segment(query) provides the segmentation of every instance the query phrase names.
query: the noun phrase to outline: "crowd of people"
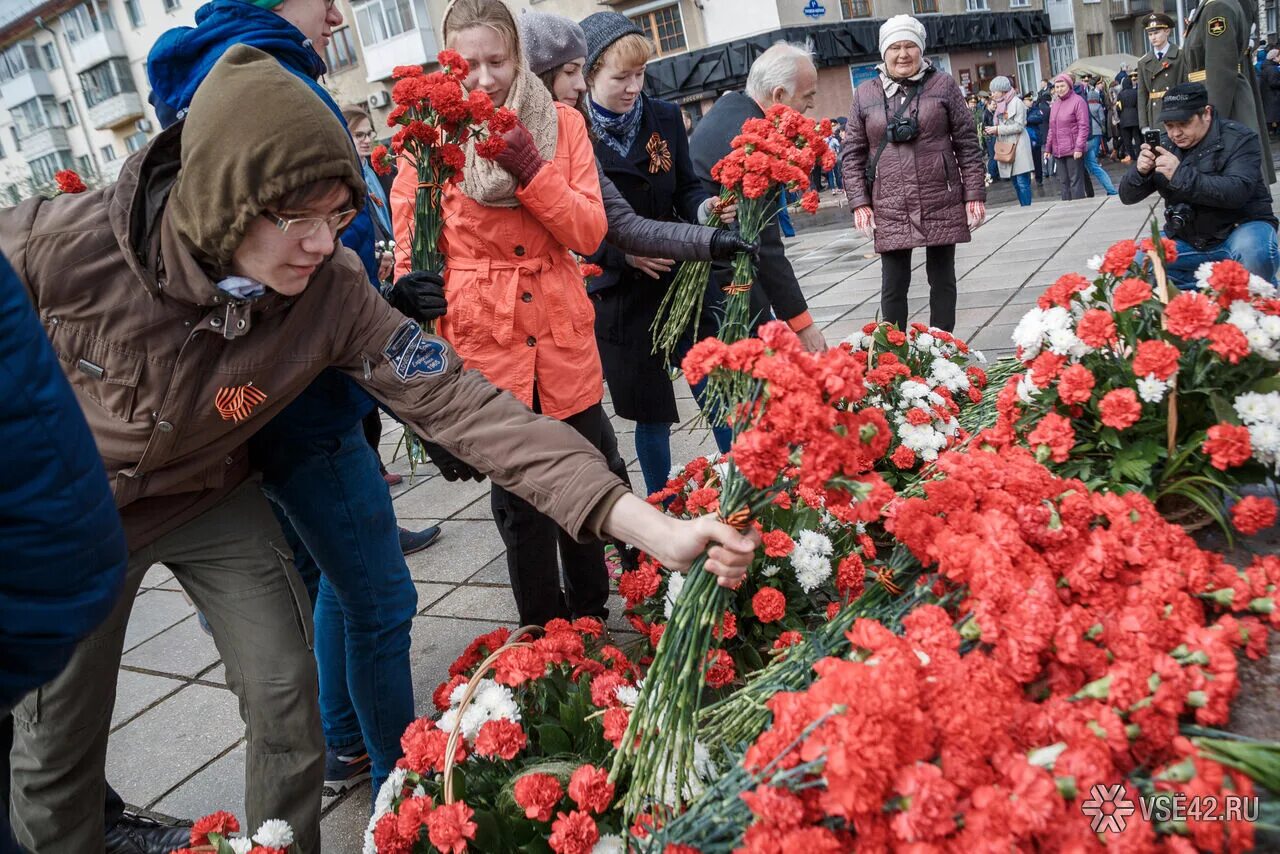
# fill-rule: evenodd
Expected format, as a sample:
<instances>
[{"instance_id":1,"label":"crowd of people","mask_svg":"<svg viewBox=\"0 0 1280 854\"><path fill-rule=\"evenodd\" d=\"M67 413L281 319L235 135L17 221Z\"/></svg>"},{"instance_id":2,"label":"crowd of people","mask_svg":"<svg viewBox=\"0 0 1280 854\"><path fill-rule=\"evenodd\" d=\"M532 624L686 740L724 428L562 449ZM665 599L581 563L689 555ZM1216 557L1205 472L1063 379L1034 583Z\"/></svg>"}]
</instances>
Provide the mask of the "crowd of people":
<instances>
[{"instance_id":1,"label":"crowd of people","mask_svg":"<svg viewBox=\"0 0 1280 854\"><path fill-rule=\"evenodd\" d=\"M632 422L645 493L661 490L671 468L670 428L678 419L672 375L692 337L669 358L654 355L650 328L681 260L714 262L697 336L713 334L729 258L754 253L753 317L785 321L811 353L827 348L785 253L787 194L757 242L744 242L711 174L747 121L778 105L810 112L819 88L815 59L803 47L779 42L754 59L741 92L725 93L691 131L679 107L643 91L653 44L627 16L606 10L577 21L544 12L514 15L501 0L452 0L442 22L444 42L469 63L466 83L518 117L495 161L471 157L462 181L445 189L444 274L413 269L407 251L419 176L404 158L392 176L376 174L368 157L380 131L363 108L337 105L322 84L324 50L342 14L327 0L211 0L191 27L166 32L148 58L152 102L166 131L127 161L118 181L90 193L32 200L0 212L0 304L4 436L14 461L0 493L11 576L0 583L0 736L0 851L137 853L181 847L186 832L133 816L105 778L104 763L125 630L142 577L157 562L173 570L217 646L246 724L246 806L250 825L281 817L295 828L299 852L318 851L320 798L372 778L375 790L400 758L400 735L415 716L408 644L417 595L404 556L429 547L443 532L400 528L377 449L384 412L406 424L446 479L486 479L521 623L606 616L611 576L645 550L676 570L710 547L708 569L729 585L747 570L757 542L710 517L681 523L637 498L603 403L606 383L617 417ZM878 75L861 83L828 142L839 162L812 182L841 195L881 259L881 318L905 328L915 249L924 250L930 325L952 331L957 307L955 252L985 220L988 184L1009 179L1022 206L1055 173L1067 201L1092 194L1091 178L1126 204L1160 193L1167 205L1166 232L1180 247L1174 280L1190 287L1199 261L1232 257L1271 280L1279 263L1265 134L1227 114L1168 38L1171 20L1150 16L1151 53L1112 80L1059 75L1032 94L999 76L976 98L925 57L926 27L902 14L880 27ZM1129 166L1117 188L1099 163L1108 155ZM601 268L584 287L580 260Z\"/></svg>"}]
</instances>

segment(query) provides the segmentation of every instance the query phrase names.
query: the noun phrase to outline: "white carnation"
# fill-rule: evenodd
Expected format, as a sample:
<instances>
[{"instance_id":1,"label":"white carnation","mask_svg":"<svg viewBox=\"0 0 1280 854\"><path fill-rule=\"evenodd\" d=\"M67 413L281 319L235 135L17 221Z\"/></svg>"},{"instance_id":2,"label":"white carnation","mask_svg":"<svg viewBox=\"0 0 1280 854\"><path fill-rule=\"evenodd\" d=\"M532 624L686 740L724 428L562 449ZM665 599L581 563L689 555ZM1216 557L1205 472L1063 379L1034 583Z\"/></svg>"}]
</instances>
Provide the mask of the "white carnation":
<instances>
[{"instance_id":1,"label":"white carnation","mask_svg":"<svg viewBox=\"0 0 1280 854\"><path fill-rule=\"evenodd\" d=\"M286 821L279 819L267 819L253 836L253 841L260 845L271 848L285 849L294 843L294 834L292 829Z\"/></svg>"},{"instance_id":2,"label":"white carnation","mask_svg":"<svg viewBox=\"0 0 1280 854\"><path fill-rule=\"evenodd\" d=\"M1103 257L1099 255L1095 255L1088 259L1086 263L1087 268L1092 272L1096 273L1100 271L1104 261Z\"/></svg>"},{"instance_id":3,"label":"white carnation","mask_svg":"<svg viewBox=\"0 0 1280 854\"><path fill-rule=\"evenodd\" d=\"M253 841L246 838L241 837L237 838L223 839L234 854L248 854L254 846Z\"/></svg>"},{"instance_id":4,"label":"white carnation","mask_svg":"<svg viewBox=\"0 0 1280 854\"><path fill-rule=\"evenodd\" d=\"M1146 403L1158 403L1163 400L1168 388L1168 384L1158 379L1151 373L1145 377L1138 379L1136 384L1139 397Z\"/></svg>"},{"instance_id":5,"label":"white carnation","mask_svg":"<svg viewBox=\"0 0 1280 854\"><path fill-rule=\"evenodd\" d=\"M906 399L926 398L930 393L930 388L924 384L913 380L906 380L899 387L900 394Z\"/></svg>"},{"instance_id":6,"label":"white carnation","mask_svg":"<svg viewBox=\"0 0 1280 854\"><path fill-rule=\"evenodd\" d=\"M632 686L622 685L615 688L615 696L619 703L629 708L633 708L638 703L639 691L639 686Z\"/></svg>"},{"instance_id":7,"label":"white carnation","mask_svg":"<svg viewBox=\"0 0 1280 854\"><path fill-rule=\"evenodd\" d=\"M1044 320L1044 310L1034 307L1023 315L1012 334L1012 342L1021 350L1021 356L1027 360L1039 354L1046 331Z\"/></svg>"},{"instance_id":8,"label":"white carnation","mask_svg":"<svg viewBox=\"0 0 1280 854\"><path fill-rule=\"evenodd\" d=\"M592 849L591 854L626 854L626 846L621 836L613 834L606 834L601 836Z\"/></svg>"},{"instance_id":9,"label":"white carnation","mask_svg":"<svg viewBox=\"0 0 1280 854\"><path fill-rule=\"evenodd\" d=\"M1260 328L1273 339L1280 338L1280 316L1270 315L1261 315L1258 323Z\"/></svg>"},{"instance_id":10,"label":"white carnation","mask_svg":"<svg viewBox=\"0 0 1280 854\"><path fill-rule=\"evenodd\" d=\"M1249 282L1249 291L1251 295L1266 298L1274 298L1277 293L1277 288L1271 283L1259 276L1251 274Z\"/></svg>"},{"instance_id":11,"label":"white carnation","mask_svg":"<svg viewBox=\"0 0 1280 854\"><path fill-rule=\"evenodd\" d=\"M668 576L668 581L666 593L664 599L664 617L669 620L671 618L674 606L680 595L685 583L685 577L682 573L674 572Z\"/></svg>"},{"instance_id":12,"label":"white carnation","mask_svg":"<svg viewBox=\"0 0 1280 854\"><path fill-rule=\"evenodd\" d=\"M1209 261L1201 264L1196 270L1194 275L1199 289L1204 290L1213 287L1209 284L1209 280L1212 274L1215 262Z\"/></svg>"},{"instance_id":13,"label":"white carnation","mask_svg":"<svg viewBox=\"0 0 1280 854\"><path fill-rule=\"evenodd\" d=\"M1251 348L1256 351L1261 351L1271 346L1273 338L1261 328L1259 327L1245 330L1245 336Z\"/></svg>"},{"instance_id":14,"label":"white carnation","mask_svg":"<svg viewBox=\"0 0 1280 854\"><path fill-rule=\"evenodd\" d=\"M391 810L393 802L400 794L407 776L407 769L398 767L392 769L380 788L375 799L373 811L364 836L363 854L377 854L377 848L372 835L378 821Z\"/></svg>"},{"instance_id":15,"label":"white carnation","mask_svg":"<svg viewBox=\"0 0 1280 854\"><path fill-rule=\"evenodd\" d=\"M1231 303L1228 312L1227 322L1236 326L1247 334L1249 330L1258 329L1260 314L1247 301L1238 300Z\"/></svg>"}]
</instances>

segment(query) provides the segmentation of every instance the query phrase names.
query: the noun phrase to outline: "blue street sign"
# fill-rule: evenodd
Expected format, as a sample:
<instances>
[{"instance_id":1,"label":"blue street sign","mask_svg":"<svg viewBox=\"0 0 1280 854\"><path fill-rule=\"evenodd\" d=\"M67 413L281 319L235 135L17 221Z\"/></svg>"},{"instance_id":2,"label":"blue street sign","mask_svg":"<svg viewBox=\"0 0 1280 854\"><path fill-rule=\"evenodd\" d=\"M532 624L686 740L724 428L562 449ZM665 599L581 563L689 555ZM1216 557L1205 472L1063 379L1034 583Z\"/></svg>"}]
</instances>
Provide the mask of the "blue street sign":
<instances>
[{"instance_id":1,"label":"blue street sign","mask_svg":"<svg viewBox=\"0 0 1280 854\"><path fill-rule=\"evenodd\" d=\"M811 18L819 18L825 15L827 9L816 0L810 0L803 10L804 15Z\"/></svg>"}]
</instances>

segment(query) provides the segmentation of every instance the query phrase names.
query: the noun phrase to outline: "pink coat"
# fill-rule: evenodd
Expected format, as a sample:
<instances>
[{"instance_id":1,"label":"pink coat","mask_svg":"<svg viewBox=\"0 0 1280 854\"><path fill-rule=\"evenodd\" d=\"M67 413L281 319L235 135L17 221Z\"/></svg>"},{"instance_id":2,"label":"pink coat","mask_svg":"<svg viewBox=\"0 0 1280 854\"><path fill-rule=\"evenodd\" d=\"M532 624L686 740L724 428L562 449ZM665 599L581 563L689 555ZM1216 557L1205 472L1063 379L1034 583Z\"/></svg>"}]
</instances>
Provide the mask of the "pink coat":
<instances>
[{"instance_id":1,"label":"pink coat","mask_svg":"<svg viewBox=\"0 0 1280 854\"><path fill-rule=\"evenodd\" d=\"M1044 150L1054 157L1069 157L1077 152L1084 153L1089 135L1090 125L1088 105L1073 89L1066 97L1052 104L1050 113L1048 133Z\"/></svg>"}]
</instances>

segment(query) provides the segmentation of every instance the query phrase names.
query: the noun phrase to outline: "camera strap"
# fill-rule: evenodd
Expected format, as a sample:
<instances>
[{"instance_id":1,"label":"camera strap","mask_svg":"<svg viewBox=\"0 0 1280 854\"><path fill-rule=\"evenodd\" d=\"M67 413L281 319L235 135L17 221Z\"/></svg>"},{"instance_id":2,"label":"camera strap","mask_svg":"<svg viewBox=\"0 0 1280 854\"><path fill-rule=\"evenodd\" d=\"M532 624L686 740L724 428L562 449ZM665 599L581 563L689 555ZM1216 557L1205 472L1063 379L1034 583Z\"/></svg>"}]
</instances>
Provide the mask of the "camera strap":
<instances>
[{"instance_id":1,"label":"camera strap","mask_svg":"<svg viewBox=\"0 0 1280 854\"><path fill-rule=\"evenodd\" d=\"M868 163L865 173L866 185L869 191L874 184L878 163L888 143L887 134L881 140L872 158ZM912 87L911 93L894 112L892 120L896 120L902 118L907 108L918 99L923 83ZM884 110L886 117L886 132L890 122L889 117L889 104L887 96L884 92L882 87L881 92L884 102Z\"/></svg>"}]
</instances>

